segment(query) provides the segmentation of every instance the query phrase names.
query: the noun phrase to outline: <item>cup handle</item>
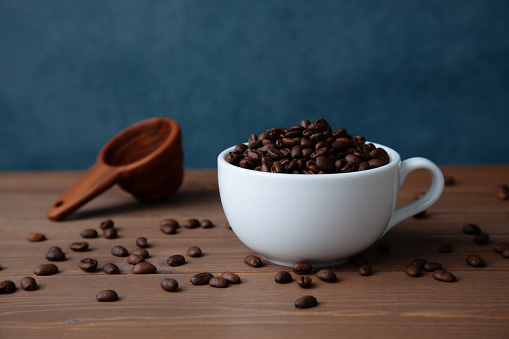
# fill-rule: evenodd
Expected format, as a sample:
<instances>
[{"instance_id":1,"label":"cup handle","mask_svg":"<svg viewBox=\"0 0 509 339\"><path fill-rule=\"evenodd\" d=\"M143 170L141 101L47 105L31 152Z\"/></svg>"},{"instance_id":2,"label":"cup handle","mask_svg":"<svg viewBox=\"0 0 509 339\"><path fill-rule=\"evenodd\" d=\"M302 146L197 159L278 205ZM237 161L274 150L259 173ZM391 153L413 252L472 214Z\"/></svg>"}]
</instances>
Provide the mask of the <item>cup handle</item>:
<instances>
[{"instance_id":1,"label":"cup handle","mask_svg":"<svg viewBox=\"0 0 509 339\"><path fill-rule=\"evenodd\" d=\"M407 175L413 171L419 169L425 169L431 174L432 180L430 187L426 193L419 199L395 211L392 216L388 226L380 238L382 237L397 224L410 217L425 210L434 204L438 200L442 193L444 188L444 177L439 167L426 158L416 157L402 161L400 165L400 173L399 186L402 186Z\"/></svg>"},{"instance_id":2,"label":"cup handle","mask_svg":"<svg viewBox=\"0 0 509 339\"><path fill-rule=\"evenodd\" d=\"M120 172L119 168L117 167L108 166L97 161L93 166L88 169L80 178L65 191L61 195L49 208L46 213L48 218L55 221L64 219L68 215L92 199L108 189L115 183Z\"/></svg>"}]
</instances>

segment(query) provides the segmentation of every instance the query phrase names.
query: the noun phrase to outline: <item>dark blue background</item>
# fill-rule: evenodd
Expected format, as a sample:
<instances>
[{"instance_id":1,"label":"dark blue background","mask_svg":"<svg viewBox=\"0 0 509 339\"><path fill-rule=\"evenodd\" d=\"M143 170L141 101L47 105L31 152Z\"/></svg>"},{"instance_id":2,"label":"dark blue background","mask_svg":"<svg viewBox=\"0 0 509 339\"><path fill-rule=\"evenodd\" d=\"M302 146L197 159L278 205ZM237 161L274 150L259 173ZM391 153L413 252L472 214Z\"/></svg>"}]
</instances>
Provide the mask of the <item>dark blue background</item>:
<instances>
[{"instance_id":1,"label":"dark blue background","mask_svg":"<svg viewBox=\"0 0 509 339\"><path fill-rule=\"evenodd\" d=\"M1 0L0 5L0 170L86 169L91 165L103 144L120 130L137 121L154 116L168 116L177 119L182 127L186 167L215 167L217 154L226 147L246 140L251 132L259 133L273 126L289 127L305 119L326 118L334 128L344 127L352 133L397 149L403 157L424 156L440 164L509 163L509 1L356 1L256 1L250 0L214 1L43 1Z\"/></svg>"}]
</instances>

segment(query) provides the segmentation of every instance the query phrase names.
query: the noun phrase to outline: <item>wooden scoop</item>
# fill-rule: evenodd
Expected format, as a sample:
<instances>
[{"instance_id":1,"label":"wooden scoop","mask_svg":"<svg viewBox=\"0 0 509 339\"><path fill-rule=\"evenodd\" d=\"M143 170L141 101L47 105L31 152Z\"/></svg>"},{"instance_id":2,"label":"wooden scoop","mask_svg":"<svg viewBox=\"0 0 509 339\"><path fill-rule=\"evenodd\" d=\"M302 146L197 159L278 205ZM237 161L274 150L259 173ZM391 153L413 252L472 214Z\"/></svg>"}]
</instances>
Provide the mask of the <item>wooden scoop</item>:
<instances>
[{"instance_id":1,"label":"wooden scoop","mask_svg":"<svg viewBox=\"0 0 509 339\"><path fill-rule=\"evenodd\" d=\"M51 205L46 214L50 220L61 220L80 207L109 188L116 183L123 189L142 202L156 202L162 200L174 192L180 187L183 177L183 157L180 127L174 119L166 118L150 118L134 124L120 132L107 142L100 152L95 163Z\"/></svg>"}]
</instances>

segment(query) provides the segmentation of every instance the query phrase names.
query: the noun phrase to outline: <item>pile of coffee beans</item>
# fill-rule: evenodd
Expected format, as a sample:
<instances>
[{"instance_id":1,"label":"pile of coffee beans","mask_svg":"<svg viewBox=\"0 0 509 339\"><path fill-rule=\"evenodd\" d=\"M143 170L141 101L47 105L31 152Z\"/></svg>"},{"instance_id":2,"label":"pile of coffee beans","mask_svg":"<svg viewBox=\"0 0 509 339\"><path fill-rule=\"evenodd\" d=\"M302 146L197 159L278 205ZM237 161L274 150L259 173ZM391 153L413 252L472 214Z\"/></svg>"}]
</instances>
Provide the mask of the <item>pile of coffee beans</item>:
<instances>
[{"instance_id":1,"label":"pile of coffee beans","mask_svg":"<svg viewBox=\"0 0 509 339\"><path fill-rule=\"evenodd\" d=\"M360 135L353 137L343 128L333 130L325 119L319 119L312 123L308 120L302 120L300 124L289 128L275 127L267 130L259 135L251 134L248 139L248 144L238 144L233 152L228 153L224 159L229 163L242 168L265 172L299 174L314 174L343 173L367 170L385 165L390 161L388 153L383 148L377 148L373 143L366 143L365 137Z\"/></svg>"}]
</instances>

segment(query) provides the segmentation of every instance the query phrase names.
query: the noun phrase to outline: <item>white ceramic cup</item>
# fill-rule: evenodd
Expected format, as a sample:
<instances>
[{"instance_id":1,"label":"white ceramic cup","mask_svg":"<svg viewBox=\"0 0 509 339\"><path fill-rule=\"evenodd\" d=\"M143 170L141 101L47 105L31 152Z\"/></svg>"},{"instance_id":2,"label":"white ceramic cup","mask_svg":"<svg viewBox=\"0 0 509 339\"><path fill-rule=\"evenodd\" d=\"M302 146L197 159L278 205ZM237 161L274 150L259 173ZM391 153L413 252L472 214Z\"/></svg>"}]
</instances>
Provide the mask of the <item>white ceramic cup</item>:
<instances>
[{"instance_id":1,"label":"white ceramic cup","mask_svg":"<svg viewBox=\"0 0 509 339\"><path fill-rule=\"evenodd\" d=\"M444 185L444 177L439 168L428 159L417 157L401 161L399 154L385 145L374 144L386 150L390 157L390 161L387 165L377 168L358 172L315 175L270 173L245 169L230 164L225 161L225 156L234 150L235 146L228 148L218 155L218 179L221 202L229 224L239 239L247 246L269 261L282 266L292 266L296 262L303 261L310 262L315 268L337 265L368 248L398 223L428 208L441 196ZM431 174L432 180L431 186L423 197L395 211L398 191L408 174L417 169L425 169Z\"/></svg>"}]
</instances>

